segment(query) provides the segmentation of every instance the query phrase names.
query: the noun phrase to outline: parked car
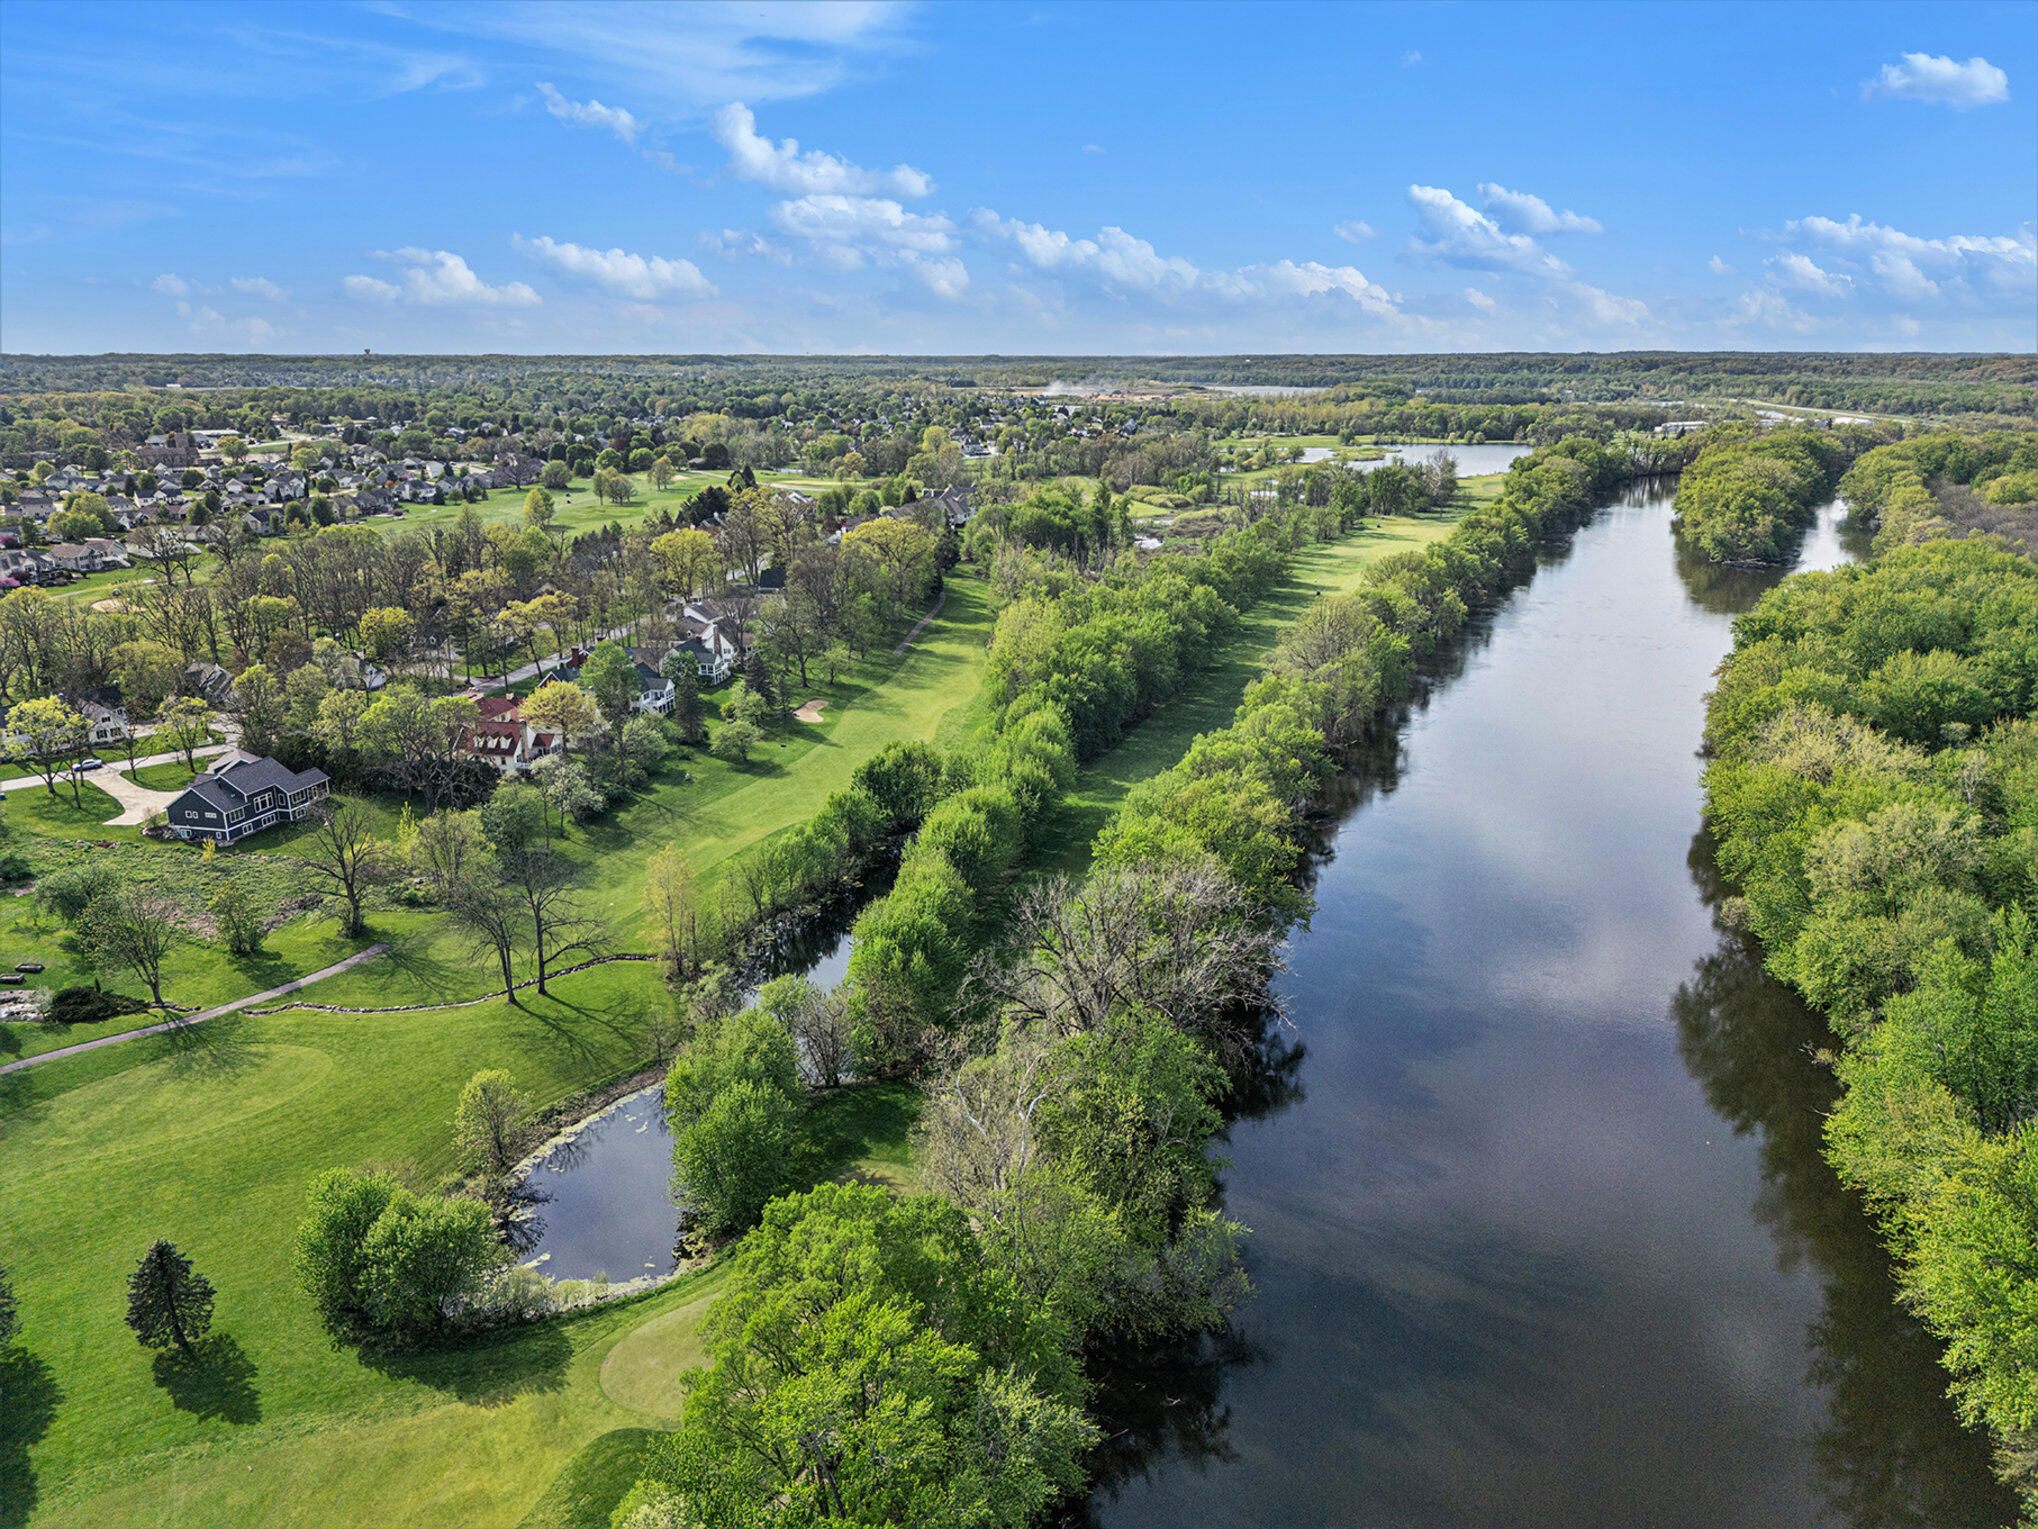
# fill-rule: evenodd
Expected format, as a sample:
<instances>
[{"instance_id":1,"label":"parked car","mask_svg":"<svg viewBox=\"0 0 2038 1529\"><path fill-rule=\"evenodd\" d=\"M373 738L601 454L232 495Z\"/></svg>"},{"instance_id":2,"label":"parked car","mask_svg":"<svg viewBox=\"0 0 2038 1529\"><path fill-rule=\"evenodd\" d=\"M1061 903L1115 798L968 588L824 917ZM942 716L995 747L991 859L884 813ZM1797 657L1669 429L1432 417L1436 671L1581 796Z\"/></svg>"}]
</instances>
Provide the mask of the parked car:
<instances>
[{"instance_id":1,"label":"parked car","mask_svg":"<svg viewBox=\"0 0 2038 1529\"><path fill-rule=\"evenodd\" d=\"M97 757L88 757L78 763L76 768L81 772L89 772L104 768L104 761Z\"/></svg>"}]
</instances>

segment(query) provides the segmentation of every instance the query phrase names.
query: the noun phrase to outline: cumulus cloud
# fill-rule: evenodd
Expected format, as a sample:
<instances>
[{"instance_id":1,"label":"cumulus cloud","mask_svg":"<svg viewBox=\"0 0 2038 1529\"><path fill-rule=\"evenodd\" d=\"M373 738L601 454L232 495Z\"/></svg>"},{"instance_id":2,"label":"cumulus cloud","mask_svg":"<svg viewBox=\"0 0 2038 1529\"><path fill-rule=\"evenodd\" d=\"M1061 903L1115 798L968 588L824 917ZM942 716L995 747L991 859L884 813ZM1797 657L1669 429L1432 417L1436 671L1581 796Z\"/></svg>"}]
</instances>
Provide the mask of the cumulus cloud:
<instances>
[{"instance_id":1,"label":"cumulus cloud","mask_svg":"<svg viewBox=\"0 0 2038 1529\"><path fill-rule=\"evenodd\" d=\"M1978 56L1962 64L1949 57L1922 53L1905 53L1900 63L1882 65L1879 76L1863 83L1862 92L1865 98L1905 99L1949 106L1959 111L2009 100L2007 72Z\"/></svg>"},{"instance_id":2,"label":"cumulus cloud","mask_svg":"<svg viewBox=\"0 0 2038 1529\"><path fill-rule=\"evenodd\" d=\"M970 277L962 259L951 257L935 259L909 255L906 260L907 268L938 297L950 300L960 297L969 285Z\"/></svg>"},{"instance_id":3,"label":"cumulus cloud","mask_svg":"<svg viewBox=\"0 0 2038 1529\"><path fill-rule=\"evenodd\" d=\"M1348 220L1334 225L1332 231L1337 237L1347 242L1356 244L1376 237L1376 230L1364 220Z\"/></svg>"},{"instance_id":4,"label":"cumulus cloud","mask_svg":"<svg viewBox=\"0 0 2038 1529\"><path fill-rule=\"evenodd\" d=\"M165 273L155 277L151 284L151 289L159 294L175 297L182 297L188 295L192 286L182 278L172 273Z\"/></svg>"},{"instance_id":5,"label":"cumulus cloud","mask_svg":"<svg viewBox=\"0 0 2038 1529\"><path fill-rule=\"evenodd\" d=\"M555 117L573 124L604 129L613 133L625 143L633 145L644 124L625 109L606 106L594 99L578 103L567 98L550 83L541 81L536 86L544 98L547 112Z\"/></svg>"},{"instance_id":6,"label":"cumulus cloud","mask_svg":"<svg viewBox=\"0 0 2038 1529\"><path fill-rule=\"evenodd\" d=\"M1635 328L1652 317L1643 301L1611 293L1577 278L1568 264L1547 250L1530 234L1503 228L1497 218L1474 208L1444 188L1410 185L1407 194L1418 215L1421 230L1409 239L1409 253L1421 260L1458 268L1517 274L1543 283L1548 291L1585 309L1597 322ZM1487 183L1480 188L1488 204L1511 221L1543 217L1561 230L1582 231L1599 226L1573 213L1556 213L1539 199Z\"/></svg>"},{"instance_id":7,"label":"cumulus cloud","mask_svg":"<svg viewBox=\"0 0 2038 1529\"><path fill-rule=\"evenodd\" d=\"M354 297L382 301L400 300L426 306L466 306L529 307L542 301L533 289L521 281L492 286L478 278L461 256L448 251L408 247L395 250L371 252L375 258L389 261L403 268L395 284L364 276L348 276L344 288Z\"/></svg>"},{"instance_id":8,"label":"cumulus cloud","mask_svg":"<svg viewBox=\"0 0 2038 1529\"><path fill-rule=\"evenodd\" d=\"M771 211L772 222L782 231L828 249L864 252L873 246L933 255L946 254L954 247L955 224L945 215L909 213L897 200L835 194L812 194L776 204Z\"/></svg>"},{"instance_id":9,"label":"cumulus cloud","mask_svg":"<svg viewBox=\"0 0 2038 1529\"><path fill-rule=\"evenodd\" d=\"M1838 297L1847 295L1852 286L1852 277L1827 271L1803 254L1792 252L1769 258L1764 262L1782 285L1823 296Z\"/></svg>"},{"instance_id":10,"label":"cumulus cloud","mask_svg":"<svg viewBox=\"0 0 2038 1529\"><path fill-rule=\"evenodd\" d=\"M1198 294L1231 301L1310 298L1341 295L1373 313L1385 315L1397 312L1394 297L1354 267L1285 260L1206 272L1184 257L1163 255L1151 243L1115 226L1104 227L1095 238L1076 237L1040 224L1002 218L989 209L979 209L972 215L972 227L986 241L1010 248L1022 262L1050 275L1084 277L1113 293L1181 297Z\"/></svg>"},{"instance_id":11,"label":"cumulus cloud","mask_svg":"<svg viewBox=\"0 0 2038 1529\"><path fill-rule=\"evenodd\" d=\"M237 277L230 278L230 284L233 289L244 294L274 301L283 299L288 295L287 290L267 279L259 276L249 277Z\"/></svg>"},{"instance_id":12,"label":"cumulus cloud","mask_svg":"<svg viewBox=\"0 0 2038 1529\"><path fill-rule=\"evenodd\" d=\"M711 296L716 289L689 260L635 254L616 248L605 251L569 242L558 242L546 235L530 240L518 233L511 235L511 246L530 258L572 276L579 277L622 296L648 301L669 296Z\"/></svg>"},{"instance_id":13,"label":"cumulus cloud","mask_svg":"<svg viewBox=\"0 0 2038 1529\"><path fill-rule=\"evenodd\" d=\"M1726 262L1715 253L1707 260L1707 269L1716 275L1734 275L1736 268Z\"/></svg>"},{"instance_id":14,"label":"cumulus cloud","mask_svg":"<svg viewBox=\"0 0 2038 1529\"><path fill-rule=\"evenodd\" d=\"M1421 231L1410 239L1410 253L1433 262L1470 269L1509 270L1546 277L1567 277L1571 268L1524 233L1507 233L1494 219L1468 205L1443 188L1411 184L1406 195L1416 209Z\"/></svg>"},{"instance_id":15,"label":"cumulus cloud","mask_svg":"<svg viewBox=\"0 0 2038 1529\"><path fill-rule=\"evenodd\" d=\"M1478 188L1486 209L1501 226L1518 233L1541 235L1558 232L1600 233L1604 230L1597 220L1567 210L1559 212L1541 198L1530 193L1514 191L1495 183L1481 183Z\"/></svg>"},{"instance_id":16,"label":"cumulus cloud","mask_svg":"<svg viewBox=\"0 0 2038 1529\"><path fill-rule=\"evenodd\" d=\"M1493 312L1497 306L1495 300L1475 287L1469 286L1463 289L1462 295L1469 304L1485 314Z\"/></svg>"},{"instance_id":17,"label":"cumulus cloud","mask_svg":"<svg viewBox=\"0 0 2038 1529\"><path fill-rule=\"evenodd\" d=\"M718 109L710 119L710 135L729 153L731 173L782 193L919 198L932 192L935 183L925 172L902 163L887 171L871 171L819 150L801 151L797 141L789 137L776 143L757 132L754 113L740 101Z\"/></svg>"},{"instance_id":18,"label":"cumulus cloud","mask_svg":"<svg viewBox=\"0 0 2038 1529\"><path fill-rule=\"evenodd\" d=\"M1412 67L1421 63L1423 56L1419 50L1409 49L1402 54L1400 61L1401 67Z\"/></svg>"},{"instance_id":19,"label":"cumulus cloud","mask_svg":"<svg viewBox=\"0 0 2038 1529\"><path fill-rule=\"evenodd\" d=\"M2016 235L1926 238L1853 215L1843 222L1815 215L1785 224L1782 239L1815 247L1837 264L1850 268L1857 283L1911 303L1956 291L2023 302L2038 300L2038 231L2026 223Z\"/></svg>"}]
</instances>

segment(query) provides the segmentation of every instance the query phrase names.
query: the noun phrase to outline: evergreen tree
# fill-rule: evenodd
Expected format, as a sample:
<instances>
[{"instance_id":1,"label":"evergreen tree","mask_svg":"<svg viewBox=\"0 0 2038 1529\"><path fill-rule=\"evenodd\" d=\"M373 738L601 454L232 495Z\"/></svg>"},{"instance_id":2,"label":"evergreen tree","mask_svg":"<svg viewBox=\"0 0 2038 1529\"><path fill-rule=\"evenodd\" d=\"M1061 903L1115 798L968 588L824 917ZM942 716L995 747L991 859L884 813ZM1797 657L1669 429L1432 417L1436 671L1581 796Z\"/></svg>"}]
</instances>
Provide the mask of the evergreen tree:
<instances>
[{"instance_id":1,"label":"evergreen tree","mask_svg":"<svg viewBox=\"0 0 2038 1529\"><path fill-rule=\"evenodd\" d=\"M146 1347L162 1348L174 1344L188 1354L195 1339L202 1339L210 1328L215 1290L168 1241L158 1240L146 1253L129 1281L128 1324Z\"/></svg>"}]
</instances>

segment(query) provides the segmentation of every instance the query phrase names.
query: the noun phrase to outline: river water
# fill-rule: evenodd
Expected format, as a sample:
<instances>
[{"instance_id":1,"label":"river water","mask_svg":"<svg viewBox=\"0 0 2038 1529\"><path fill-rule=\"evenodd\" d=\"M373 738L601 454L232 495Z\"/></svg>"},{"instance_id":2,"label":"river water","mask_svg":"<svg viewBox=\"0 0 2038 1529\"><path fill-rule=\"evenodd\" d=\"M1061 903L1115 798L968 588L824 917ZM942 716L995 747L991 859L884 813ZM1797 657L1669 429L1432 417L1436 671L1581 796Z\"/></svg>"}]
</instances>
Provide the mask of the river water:
<instances>
[{"instance_id":1,"label":"river water","mask_svg":"<svg viewBox=\"0 0 2038 1529\"><path fill-rule=\"evenodd\" d=\"M1731 640L1730 623L1775 577L1679 563L1666 491L1638 491L1594 519L1473 632L1376 757L1352 772L1321 849L1311 927L1296 932L1282 988L1292 1015L1266 1102L1230 1131L1226 1204L1253 1231L1248 1262L1258 1292L1226 1337L1128 1363L1107 1381L1102 1481L1078 1519L1105 1526L1548 1526L1998 1525L2014 1515L1988 1474L1985 1447L1952 1419L1932 1345L1897 1311L1873 1232L1817 1154L1832 1078L1809 1054L1825 1031L1721 925L1699 790L1702 697ZM1831 566L1845 557L1832 510L1806 541L1799 566Z\"/></svg>"}]
</instances>

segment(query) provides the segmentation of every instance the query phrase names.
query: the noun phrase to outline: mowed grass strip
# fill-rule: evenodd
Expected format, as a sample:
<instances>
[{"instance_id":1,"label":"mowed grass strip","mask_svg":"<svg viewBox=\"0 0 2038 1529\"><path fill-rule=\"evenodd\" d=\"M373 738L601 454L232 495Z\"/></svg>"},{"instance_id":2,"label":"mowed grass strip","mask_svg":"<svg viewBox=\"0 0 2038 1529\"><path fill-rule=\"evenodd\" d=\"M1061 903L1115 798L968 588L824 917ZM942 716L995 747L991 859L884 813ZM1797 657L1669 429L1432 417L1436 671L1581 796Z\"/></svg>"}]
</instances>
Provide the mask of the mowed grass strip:
<instances>
[{"instance_id":1,"label":"mowed grass strip","mask_svg":"<svg viewBox=\"0 0 2038 1529\"><path fill-rule=\"evenodd\" d=\"M1084 766L1058 814L1055 836L1033 859L1035 871L1080 874L1088 868L1094 839L1118 809L1133 786L1177 764L1197 736L1226 726L1286 628L1321 594L1346 592L1359 586L1369 566L1394 553L1419 549L1449 534L1460 510L1456 508L1435 515L1378 520L1344 538L1300 550L1291 560L1282 584L1243 617L1239 631L1216 650L1210 665L1187 676L1175 699L1134 728L1118 745Z\"/></svg>"}]
</instances>

